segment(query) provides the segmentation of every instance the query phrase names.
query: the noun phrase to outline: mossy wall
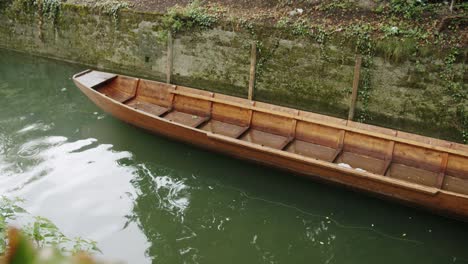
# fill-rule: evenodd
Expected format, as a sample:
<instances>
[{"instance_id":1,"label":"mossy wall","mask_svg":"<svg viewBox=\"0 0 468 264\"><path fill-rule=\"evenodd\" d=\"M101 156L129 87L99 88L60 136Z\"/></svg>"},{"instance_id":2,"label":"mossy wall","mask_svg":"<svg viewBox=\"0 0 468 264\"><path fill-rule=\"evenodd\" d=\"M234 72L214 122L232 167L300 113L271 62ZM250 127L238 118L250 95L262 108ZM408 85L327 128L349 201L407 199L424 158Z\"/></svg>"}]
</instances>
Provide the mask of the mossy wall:
<instances>
[{"instance_id":1,"label":"mossy wall","mask_svg":"<svg viewBox=\"0 0 468 264\"><path fill-rule=\"evenodd\" d=\"M353 80L355 60L355 54L350 50L345 48L341 49L329 44L326 56L322 53L319 44L302 39L291 40L279 39L270 39L270 42L274 42L271 55L265 62L257 76L256 91L255 96L257 100L283 104L291 107L305 109L315 112L346 118L348 112Z\"/></svg>"},{"instance_id":2,"label":"mossy wall","mask_svg":"<svg viewBox=\"0 0 468 264\"><path fill-rule=\"evenodd\" d=\"M353 79L356 49L351 45L344 45L342 41L317 42L309 38L280 35L280 29L264 27L258 35L249 28L236 27L226 22L216 28L208 30L192 30L174 35L173 83L246 97L249 83L250 46L253 41L259 42L259 58L255 94L255 99L345 118L348 111ZM115 17L85 7L62 3L59 16L54 20L39 15L33 10L18 10L4 4L0 8L0 47L76 62L111 71L163 81L166 75L167 51L167 36L162 15L124 10ZM364 94L360 94L357 112L364 111L371 118L366 118L365 122L462 142L462 133L467 127L459 113L461 108L466 110L462 115L468 114L468 103L464 100L454 103L445 83L440 77L445 67L443 57L431 56L429 51L424 58L404 57L392 62L383 54L374 56L369 70L371 86L365 108L363 102ZM462 58L452 65L457 71L456 80L460 82L466 97L467 87L465 66Z\"/></svg>"}]
</instances>

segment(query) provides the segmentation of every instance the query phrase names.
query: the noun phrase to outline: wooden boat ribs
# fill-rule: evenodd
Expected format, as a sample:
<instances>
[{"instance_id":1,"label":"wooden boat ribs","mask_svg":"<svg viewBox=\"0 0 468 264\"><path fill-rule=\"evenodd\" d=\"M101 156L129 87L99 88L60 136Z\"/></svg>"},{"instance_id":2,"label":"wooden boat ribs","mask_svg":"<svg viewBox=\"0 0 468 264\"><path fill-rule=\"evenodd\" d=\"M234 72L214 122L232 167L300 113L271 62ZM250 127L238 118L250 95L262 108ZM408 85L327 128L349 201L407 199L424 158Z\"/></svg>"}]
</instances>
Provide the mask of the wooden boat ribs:
<instances>
[{"instance_id":1,"label":"wooden boat ribs","mask_svg":"<svg viewBox=\"0 0 468 264\"><path fill-rule=\"evenodd\" d=\"M125 121L157 133L187 141L189 137L195 137L192 143L231 154L309 175L316 174L324 179L345 184L357 188L397 198L440 211L444 211L468 218L468 147L464 145L326 116L225 95L152 81L95 71L87 71L74 76L74 81L84 93L105 110ZM435 198L420 197L399 189L430 194ZM458 203L448 206L449 201Z\"/></svg>"}]
</instances>

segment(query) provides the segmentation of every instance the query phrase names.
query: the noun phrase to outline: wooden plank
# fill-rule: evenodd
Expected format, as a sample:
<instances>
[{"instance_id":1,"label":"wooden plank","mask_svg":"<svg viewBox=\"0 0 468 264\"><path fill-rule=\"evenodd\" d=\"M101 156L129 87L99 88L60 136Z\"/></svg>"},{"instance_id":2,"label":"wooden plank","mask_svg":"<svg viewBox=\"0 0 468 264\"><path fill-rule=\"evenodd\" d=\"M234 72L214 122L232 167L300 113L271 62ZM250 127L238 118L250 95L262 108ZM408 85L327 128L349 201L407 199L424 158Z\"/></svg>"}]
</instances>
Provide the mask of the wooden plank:
<instances>
[{"instance_id":1,"label":"wooden plank","mask_svg":"<svg viewBox=\"0 0 468 264\"><path fill-rule=\"evenodd\" d=\"M173 67L173 40L171 31L169 29L168 33L167 52L167 62L166 77L166 81L169 85L171 82L172 73Z\"/></svg>"},{"instance_id":2,"label":"wooden plank","mask_svg":"<svg viewBox=\"0 0 468 264\"><path fill-rule=\"evenodd\" d=\"M385 176L387 173L393 160L393 155L395 144L395 142L394 141L390 141L389 144L385 158L385 164L382 171L382 175Z\"/></svg>"},{"instance_id":3,"label":"wooden plank","mask_svg":"<svg viewBox=\"0 0 468 264\"><path fill-rule=\"evenodd\" d=\"M109 73L96 71L89 71L91 72L86 72L75 79L85 86L90 88L94 88L96 86L105 82L113 79L117 77L117 76L118 75Z\"/></svg>"},{"instance_id":4,"label":"wooden plank","mask_svg":"<svg viewBox=\"0 0 468 264\"><path fill-rule=\"evenodd\" d=\"M253 118L253 112L255 111L251 110L250 109L249 116L248 125L247 125L243 131L242 131L235 137L234 138L238 139L245 135L249 130L251 126ZM254 106L255 106L255 102L251 102L251 105Z\"/></svg>"},{"instance_id":5,"label":"wooden plank","mask_svg":"<svg viewBox=\"0 0 468 264\"><path fill-rule=\"evenodd\" d=\"M213 107L213 103L211 100L210 105L210 109L208 114L209 115L205 117L197 124L196 124L195 128L198 128L204 125L209 122L212 118L212 111ZM210 93L210 97L214 98L214 93Z\"/></svg>"},{"instance_id":6,"label":"wooden plank","mask_svg":"<svg viewBox=\"0 0 468 264\"><path fill-rule=\"evenodd\" d=\"M444 153L444 154L442 157L440 171L438 175L437 182L437 187L440 189L442 189L444 182L446 174L446 170L447 168L449 155L448 153Z\"/></svg>"},{"instance_id":7,"label":"wooden plank","mask_svg":"<svg viewBox=\"0 0 468 264\"><path fill-rule=\"evenodd\" d=\"M297 123L297 119L294 119L293 118L292 123L288 138L287 139L283 144L280 149L285 150L283 149L287 149L295 139L296 135ZM300 114L300 110L299 112L298 110L296 115L298 115Z\"/></svg>"},{"instance_id":8,"label":"wooden plank","mask_svg":"<svg viewBox=\"0 0 468 264\"><path fill-rule=\"evenodd\" d=\"M353 120L354 116L356 103L357 99L358 90L360 74L360 70L362 62L362 59L360 55L357 55L355 64L354 73L353 87L351 99L349 112L348 116L348 120Z\"/></svg>"},{"instance_id":9,"label":"wooden plank","mask_svg":"<svg viewBox=\"0 0 468 264\"><path fill-rule=\"evenodd\" d=\"M199 122L194 125L195 128L199 128L201 126L205 124L211 120L211 117L210 116L202 118Z\"/></svg>"},{"instance_id":10,"label":"wooden plank","mask_svg":"<svg viewBox=\"0 0 468 264\"><path fill-rule=\"evenodd\" d=\"M340 135L338 141L338 146L335 152L330 161L330 162L335 163L339 156L343 151L344 145L344 139L346 131L345 130L341 130L343 131L340 131Z\"/></svg>"},{"instance_id":11,"label":"wooden plank","mask_svg":"<svg viewBox=\"0 0 468 264\"><path fill-rule=\"evenodd\" d=\"M86 69L88 70L85 70L74 75L73 74L73 79L75 79L79 77L92 71L91 69Z\"/></svg>"},{"instance_id":12,"label":"wooden plank","mask_svg":"<svg viewBox=\"0 0 468 264\"><path fill-rule=\"evenodd\" d=\"M154 104L148 103L144 101L143 101L134 100L127 103L128 106L139 110L155 116L161 116L167 113L169 110L168 108L164 107Z\"/></svg>"},{"instance_id":13,"label":"wooden plank","mask_svg":"<svg viewBox=\"0 0 468 264\"><path fill-rule=\"evenodd\" d=\"M140 83L141 79L139 78L138 78L135 88L134 97L137 97L138 95Z\"/></svg>"},{"instance_id":14,"label":"wooden plank","mask_svg":"<svg viewBox=\"0 0 468 264\"><path fill-rule=\"evenodd\" d=\"M173 110L171 108L167 108L165 109L158 114L157 116L162 117L167 114L171 111Z\"/></svg>"},{"instance_id":15,"label":"wooden plank","mask_svg":"<svg viewBox=\"0 0 468 264\"><path fill-rule=\"evenodd\" d=\"M255 81L255 76L257 56L257 51L256 42L253 42L251 48L251 55L250 74L249 83L248 98L249 100L253 100L254 91Z\"/></svg>"},{"instance_id":16,"label":"wooden plank","mask_svg":"<svg viewBox=\"0 0 468 264\"><path fill-rule=\"evenodd\" d=\"M177 86L173 85L175 86L172 86L172 90L173 89L170 93L169 103L170 102L168 109L169 109L168 112L171 112L173 110L174 106L175 95L178 93L174 93L177 91Z\"/></svg>"},{"instance_id":17,"label":"wooden plank","mask_svg":"<svg viewBox=\"0 0 468 264\"><path fill-rule=\"evenodd\" d=\"M297 119L293 119L292 122L291 130L289 134L290 139L291 138L295 138L296 137L297 125ZM300 112L299 110L298 110L296 115L299 116Z\"/></svg>"},{"instance_id":18,"label":"wooden plank","mask_svg":"<svg viewBox=\"0 0 468 264\"><path fill-rule=\"evenodd\" d=\"M250 128L251 127L243 127L245 128L238 133L238 134L233 137L234 138L238 139L240 138L247 133Z\"/></svg>"},{"instance_id":19,"label":"wooden plank","mask_svg":"<svg viewBox=\"0 0 468 264\"><path fill-rule=\"evenodd\" d=\"M409 145L416 146L437 151L444 152L464 157L468 157L468 153L460 150L448 148L447 147L435 146L417 141L409 139L401 138L391 135L383 134L370 131L359 128L351 127L344 125L337 124L321 120L317 120L309 118L302 116L297 116L289 114L284 112L267 109L260 108L253 105L251 106L244 104L230 101L223 99L215 98L211 98L206 96L194 94L188 92L180 91L172 91L170 92L199 99L207 100L211 100L214 102L222 104L229 105L254 111L258 111L299 120L316 124L324 126L366 135L377 138L385 139Z\"/></svg>"},{"instance_id":20,"label":"wooden plank","mask_svg":"<svg viewBox=\"0 0 468 264\"><path fill-rule=\"evenodd\" d=\"M210 118L212 117L213 107L213 101L210 102L209 116ZM210 97L213 98L214 98L215 94L214 93L210 93Z\"/></svg>"},{"instance_id":21,"label":"wooden plank","mask_svg":"<svg viewBox=\"0 0 468 264\"><path fill-rule=\"evenodd\" d=\"M249 114L249 118L248 127L251 127L253 118L254 109L251 108ZM251 105L253 107L255 107L255 102L252 102Z\"/></svg>"},{"instance_id":22,"label":"wooden plank","mask_svg":"<svg viewBox=\"0 0 468 264\"><path fill-rule=\"evenodd\" d=\"M123 104L127 104L129 102L133 100L137 97L138 93L139 86L140 82L141 79L137 79L137 82L135 86L134 93L132 97L122 102Z\"/></svg>"},{"instance_id":23,"label":"wooden plank","mask_svg":"<svg viewBox=\"0 0 468 264\"><path fill-rule=\"evenodd\" d=\"M288 148L295 139L294 137L288 137L285 141L280 147L279 149L284 150Z\"/></svg>"}]
</instances>

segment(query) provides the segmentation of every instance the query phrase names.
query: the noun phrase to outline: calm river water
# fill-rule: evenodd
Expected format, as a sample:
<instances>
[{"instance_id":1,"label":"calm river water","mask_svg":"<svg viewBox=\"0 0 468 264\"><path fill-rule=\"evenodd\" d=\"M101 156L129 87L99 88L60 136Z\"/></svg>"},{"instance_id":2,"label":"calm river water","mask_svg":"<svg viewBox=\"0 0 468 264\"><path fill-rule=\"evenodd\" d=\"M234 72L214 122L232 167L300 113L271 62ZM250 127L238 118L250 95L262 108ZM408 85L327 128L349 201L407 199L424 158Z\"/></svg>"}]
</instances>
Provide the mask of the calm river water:
<instances>
[{"instance_id":1,"label":"calm river water","mask_svg":"<svg viewBox=\"0 0 468 264\"><path fill-rule=\"evenodd\" d=\"M68 236L79 236L96 240L104 258L134 263L468 263L468 224L462 223L376 199L341 188L317 183L280 171L237 160L158 137L119 121L104 113L77 90L69 77L86 67L0 50L0 193L10 197L20 197L26 200L24 207L33 214L48 217Z\"/></svg>"}]
</instances>

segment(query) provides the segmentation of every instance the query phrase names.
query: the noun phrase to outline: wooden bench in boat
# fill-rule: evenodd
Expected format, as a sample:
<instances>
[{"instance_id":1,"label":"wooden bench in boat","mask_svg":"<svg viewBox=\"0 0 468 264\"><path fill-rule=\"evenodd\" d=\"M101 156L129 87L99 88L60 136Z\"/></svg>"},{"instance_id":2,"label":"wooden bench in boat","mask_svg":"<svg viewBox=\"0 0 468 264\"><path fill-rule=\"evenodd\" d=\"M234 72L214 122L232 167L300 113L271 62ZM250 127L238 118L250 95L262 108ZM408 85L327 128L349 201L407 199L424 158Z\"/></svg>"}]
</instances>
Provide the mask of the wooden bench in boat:
<instances>
[{"instance_id":1,"label":"wooden bench in boat","mask_svg":"<svg viewBox=\"0 0 468 264\"><path fill-rule=\"evenodd\" d=\"M464 145L403 132L359 123L297 110L210 92L129 77L91 71L74 75L75 82L92 99L100 94L104 95L116 104L136 110L153 118L155 123L163 120L184 127L191 128L186 133L204 132L211 140L250 149L252 159L271 164L275 158L268 160L259 160L262 152L285 159L284 164L273 164L290 170L292 166L287 160L301 162L308 166L315 166L321 169L306 171L295 167L291 170L306 174L310 172L328 170L331 176L336 171L420 192L435 194L441 191L461 199L466 202L460 210L468 216L468 147ZM375 189L375 192L390 196L403 196L399 193L394 194ZM160 131L157 127L149 129L157 133L170 134L172 131ZM415 198L400 197L420 204L424 202ZM440 210L448 210L446 205L433 205ZM108 111L117 116L122 109ZM332 181L343 182L339 177L333 176ZM136 122L129 116L125 122ZM360 188L351 182L345 184ZM207 144L200 139L199 145ZM146 128L145 124L135 124ZM88 90L99 93L88 93Z\"/></svg>"}]
</instances>

